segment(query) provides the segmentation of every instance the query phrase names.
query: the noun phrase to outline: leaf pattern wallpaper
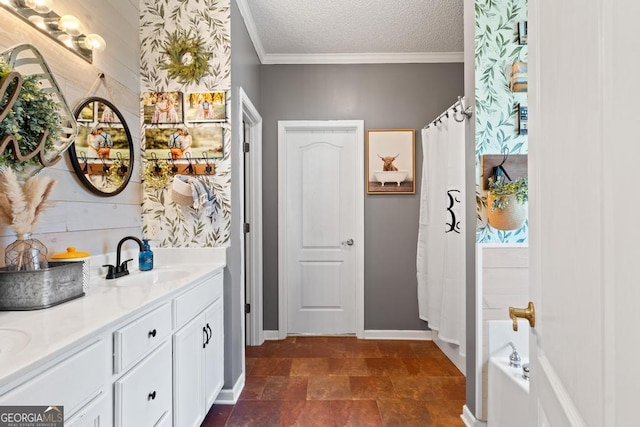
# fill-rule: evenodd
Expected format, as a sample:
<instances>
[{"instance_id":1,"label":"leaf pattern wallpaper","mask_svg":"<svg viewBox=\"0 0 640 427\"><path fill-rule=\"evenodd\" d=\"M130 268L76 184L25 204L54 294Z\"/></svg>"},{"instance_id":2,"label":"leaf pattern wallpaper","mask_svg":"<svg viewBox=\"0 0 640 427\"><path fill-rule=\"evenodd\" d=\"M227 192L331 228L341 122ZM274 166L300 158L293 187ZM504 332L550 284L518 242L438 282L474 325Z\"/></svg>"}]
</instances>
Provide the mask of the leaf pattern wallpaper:
<instances>
[{"instance_id":1,"label":"leaf pattern wallpaper","mask_svg":"<svg viewBox=\"0 0 640 427\"><path fill-rule=\"evenodd\" d=\"M487 224L486 191L480 187L481 156L487 154L501 154L506 151L510 154L527 154L528 149L527 135L519 135L517 130L516 105L520 103L526 106L527 92L512 92L508 84L513 62L527 62L527 46L518 43L518 22L527 20L527 0L475 0L475 69L476 91L476 150L477 190L476 195L478 216L477 235L477 242L482 243L496 242L509 243L523 243L527 241L528 230L527 224L517 230L505 231L494 229Z\"/></svg>"},{"instance_id":2,"label":"leaf pattern wallpaper","mask_svg":"<svg viewBox=\"0 0 640 427\"><path fill-rule=\"evenodd\" d=\"M230 238L231 208L230 201L231 170L230 152L231 130L229 119L230 103L230 0L142 0L140 10L141 92L204 92L227 91L226 102L227 119L223 126L223 157L214 160L215 174L205 178L215 194L215 200L212 215L208 216L204 209L198 210L175 203L171 198L170 191L172 180L168 180L163 188L156 188L143 182L142 221L143 236L156 241L160 247L197 247L228 246ZM191 40L199 39L203 44L203 51L207 62L204 70L199 70L197 82L174 78L165 49L169 40L177 34L185 35ZM144 159L145 127L153 125L141 124L142 171L146 170L147 165ZM143 120L143 104L141 98L141 123Z\"/></svg>"}]
</instances>

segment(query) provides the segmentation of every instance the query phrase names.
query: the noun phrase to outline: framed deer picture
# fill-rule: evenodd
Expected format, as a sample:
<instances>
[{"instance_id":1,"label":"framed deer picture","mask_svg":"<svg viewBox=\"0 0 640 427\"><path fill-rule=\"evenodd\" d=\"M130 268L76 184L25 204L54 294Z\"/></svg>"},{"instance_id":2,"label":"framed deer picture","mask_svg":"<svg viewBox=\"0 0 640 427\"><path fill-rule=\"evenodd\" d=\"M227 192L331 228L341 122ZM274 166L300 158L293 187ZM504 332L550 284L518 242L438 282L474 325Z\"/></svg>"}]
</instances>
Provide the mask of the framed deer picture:
<instances>
[{"instance_id":1,"label":"framed deer picture","mask_svg":"<svg viewBox=\"0 0 640 427\"><path fill-rule=\"evenodd\" d=\"M366 152L366 182L368 194L415 194L415 129L371 129L367 131Z\"/></svg>"}]
</instances>

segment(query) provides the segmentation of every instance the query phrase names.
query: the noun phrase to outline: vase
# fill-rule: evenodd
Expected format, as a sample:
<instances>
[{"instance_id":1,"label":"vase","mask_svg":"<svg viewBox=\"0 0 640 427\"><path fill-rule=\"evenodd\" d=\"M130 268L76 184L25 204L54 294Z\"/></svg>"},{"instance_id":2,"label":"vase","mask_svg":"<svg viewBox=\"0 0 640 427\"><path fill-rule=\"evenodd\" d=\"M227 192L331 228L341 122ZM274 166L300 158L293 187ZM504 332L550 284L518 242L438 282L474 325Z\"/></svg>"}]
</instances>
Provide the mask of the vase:
<instances>
[{"instance_id":1,"label":"vase","mask_svg":"<svg viewBox=\"0 0 640 427\"><path fill-rule=\"evenodd\" d=\"M9 245L5 249L5 264L8 270L16 271L25 270L37 270L48 268L47 255L47 249L43 243L36 239L31 238L31 233L26 233L18 236L17 240Z\"/></svg>"},{"instance_id":2,"label":"vase","mask_svg":"<svg viewBox=\"0 0 640 427\"><path fill-rule=\"evenodd\" d=\"M487 211L489 225L493 228L506 231L519 229L523 226L527 218L528 208L526 201L524 204L518 202L515 195L508 196L509 199L506 207L502 209L492 209L494 197L490 192L487 198Z\"/></svg>"}]
</instances>

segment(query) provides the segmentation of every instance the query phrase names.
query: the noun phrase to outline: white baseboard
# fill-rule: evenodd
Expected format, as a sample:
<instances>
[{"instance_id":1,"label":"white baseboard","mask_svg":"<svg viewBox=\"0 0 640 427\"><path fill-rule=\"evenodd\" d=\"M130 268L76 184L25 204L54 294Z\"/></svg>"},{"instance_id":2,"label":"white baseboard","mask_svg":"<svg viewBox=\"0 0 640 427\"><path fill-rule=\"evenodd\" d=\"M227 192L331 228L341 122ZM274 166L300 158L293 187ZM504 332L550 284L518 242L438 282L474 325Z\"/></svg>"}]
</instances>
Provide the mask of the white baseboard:
<instances>
[{"instance_id":1,"label":"white baseboard","mask_svg":"<svg viewBox=\"0 0 640 427\"><path fill-rule=\"evenodd\" d=\"M465 404L463 407L463 412L460 416L462 420L466 427L486 427L488 424L484 421L478 420L472 413Z\"/></svg>"},{"instance_id":2,"label":"white baseboard","mask_svg":"<svg viewBox=\"0 0 640 427\"><path fill-rule=\"evenodd\" d=\"M268 340L279 340L279 331L277 330L264 330L263 333L263 337L265 341Z\"/></svg>"},{"instance_id":3,"label":"white baseboard","mask_svg":"<svg viewBox=\"0 0 640 427\"><path fill-rule=\"evenodd\" d=\"M222 405L235 405L237 402L244 387L245 383L245 373L243 372L239 377L232 389L225 389L223 388L217 397L214 403Z\"/></svg>"},{"instance_id":4,"label":"white baseboard","mask_svg":"<svg viewBox=\"0 0 640 427\"><path fill-rule=\"evenodd\" d=\"M364 330L364 339L372 339L395 340L431 340L432 338L431 331L425 330Z\"/></svg>"}]
</instances>

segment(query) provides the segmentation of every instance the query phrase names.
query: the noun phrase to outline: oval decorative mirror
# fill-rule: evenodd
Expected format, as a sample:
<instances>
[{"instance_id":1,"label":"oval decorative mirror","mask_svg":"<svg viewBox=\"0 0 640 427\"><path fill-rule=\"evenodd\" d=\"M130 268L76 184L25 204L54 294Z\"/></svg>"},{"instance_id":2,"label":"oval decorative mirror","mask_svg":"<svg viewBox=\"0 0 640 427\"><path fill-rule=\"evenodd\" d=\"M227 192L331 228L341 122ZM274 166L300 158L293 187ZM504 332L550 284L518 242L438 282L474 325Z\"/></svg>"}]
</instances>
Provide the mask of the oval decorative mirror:
<instances>
[{"instance_id":1,"label":"oval decorative mirror","mask_svg":"<svg viewBox=\"0 0 640 427\"><path fill-rule=\"evenodd\" d=\"M133 169L134 155L132 139L129 130L123 117L117 108L107 100L96 97L91 97L82 101L76 108L74 113L78 126L78 134L75 142L68 150L71 162L82 184L93 193L103 196L113 196L123 191L130 179Z\"/></svg>"}]
</instances>

